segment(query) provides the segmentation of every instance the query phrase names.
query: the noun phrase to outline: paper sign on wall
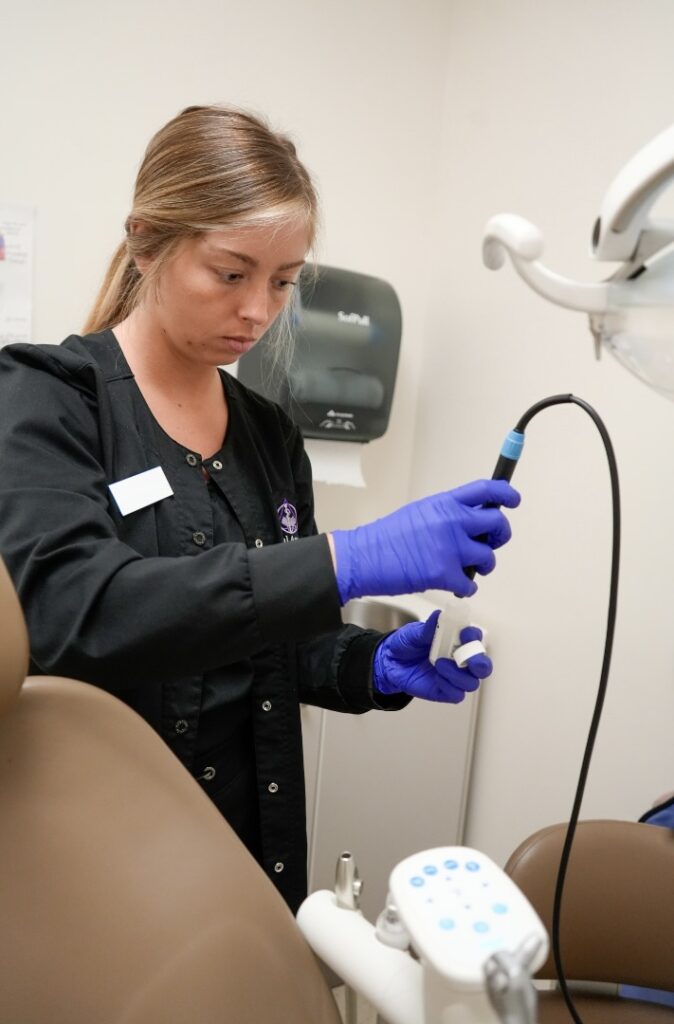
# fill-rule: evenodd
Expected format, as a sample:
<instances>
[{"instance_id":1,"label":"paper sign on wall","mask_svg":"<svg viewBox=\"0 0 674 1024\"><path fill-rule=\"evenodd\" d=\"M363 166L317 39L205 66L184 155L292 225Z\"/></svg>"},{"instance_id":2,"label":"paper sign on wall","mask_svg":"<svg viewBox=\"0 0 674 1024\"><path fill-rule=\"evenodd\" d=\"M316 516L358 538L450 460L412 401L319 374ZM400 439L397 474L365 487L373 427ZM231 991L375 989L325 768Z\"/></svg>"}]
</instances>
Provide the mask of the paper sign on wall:
<instances>
[{"instance_id":1,"label":"paper sign on wall","mask_svg":"<svg viewBox=\"0 0 674 1024\"><path fill-rule=\"evenodd\" d=\"M0 346L15 342L31 342L33 237L33 210L26 207L7 206L0 204Z\"/></svg>"}]
</instances>

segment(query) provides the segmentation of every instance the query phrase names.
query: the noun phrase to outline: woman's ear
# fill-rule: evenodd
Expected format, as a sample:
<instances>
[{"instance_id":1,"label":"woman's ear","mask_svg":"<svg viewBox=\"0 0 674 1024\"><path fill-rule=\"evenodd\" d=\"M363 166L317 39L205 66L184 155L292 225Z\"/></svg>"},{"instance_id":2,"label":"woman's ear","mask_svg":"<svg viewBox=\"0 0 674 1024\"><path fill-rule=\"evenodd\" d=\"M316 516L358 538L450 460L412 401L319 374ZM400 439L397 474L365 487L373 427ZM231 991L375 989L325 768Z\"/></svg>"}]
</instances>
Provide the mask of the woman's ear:
<instances>
[{"instance_id":1,"label":"woman's ear","mask_svg":"<svg viewBox=\"0 0 674 1024\"><path fill-rule=\"evenodd\" d=\"M148 229L142 220L128 218L125 227L128 238L137 235L142 235ZM151 265L152 260L148 257L141 254L135 254L133 257L135 265L141 275L145 274Z\"/></svg>"}]
</instances>

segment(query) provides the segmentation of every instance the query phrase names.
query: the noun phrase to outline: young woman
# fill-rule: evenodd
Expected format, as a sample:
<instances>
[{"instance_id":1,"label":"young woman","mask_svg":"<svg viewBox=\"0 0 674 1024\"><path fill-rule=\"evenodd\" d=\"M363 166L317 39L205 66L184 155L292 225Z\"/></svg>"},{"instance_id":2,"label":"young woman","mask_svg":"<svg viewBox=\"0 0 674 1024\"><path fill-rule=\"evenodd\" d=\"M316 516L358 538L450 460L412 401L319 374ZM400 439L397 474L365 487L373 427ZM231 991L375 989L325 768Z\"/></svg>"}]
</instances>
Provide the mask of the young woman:
<instances>
[{"instance_id":1,"label":"young woman","mask_svg":"<svg viewBox=\"0 0 674 1024\"><path fill-rule=\"evenodd\" d=\"M235 362L283 315L315 236L316 194L291 142L248 114L220 107L190 107L168 123L151 141L140 169L124 240L117 251L82 336L70 336L60 345L15 345L0 352L0 549L20 595L31 634L32 671L80 678L114 693L147 719L201 784L294 909L305 895L306 843L299 701L351 713L402 708L413 697L456 702L492 669L487 657L475 657L463 671L443 658L432 667L427 658L436 618L386 636L341 624L340 606L353 596L409 593L436 586L465 596L475 589L463 568L492 571L495 547L509 539L509 524L495 505L515 506L520 498L507 484L484 481L415 502L370 525L320 536L314 522L311 473L299 431L277 406L249 391L219 367Z\"/></svg>"}]
</instances>

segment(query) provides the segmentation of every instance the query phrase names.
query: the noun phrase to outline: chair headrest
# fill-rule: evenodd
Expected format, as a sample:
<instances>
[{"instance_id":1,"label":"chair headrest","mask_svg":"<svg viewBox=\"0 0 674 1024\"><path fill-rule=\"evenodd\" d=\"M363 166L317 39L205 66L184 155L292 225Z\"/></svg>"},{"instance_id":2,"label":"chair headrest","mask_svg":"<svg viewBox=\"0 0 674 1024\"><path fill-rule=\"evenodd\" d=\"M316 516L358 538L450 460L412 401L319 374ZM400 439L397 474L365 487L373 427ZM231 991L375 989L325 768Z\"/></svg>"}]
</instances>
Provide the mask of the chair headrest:
<instances>
[{"instance_id":1,"label":"chair headrest","mask_svg":"<svg viewBox=\"0 0 674 1024\"><path fill-rule=\"evenodd\" d=\"M26 625L16 592L2 559L0 559L0 715L7 712L16 698L27 673L29 661L29 646Z\"/></svg>"}]
</instances>

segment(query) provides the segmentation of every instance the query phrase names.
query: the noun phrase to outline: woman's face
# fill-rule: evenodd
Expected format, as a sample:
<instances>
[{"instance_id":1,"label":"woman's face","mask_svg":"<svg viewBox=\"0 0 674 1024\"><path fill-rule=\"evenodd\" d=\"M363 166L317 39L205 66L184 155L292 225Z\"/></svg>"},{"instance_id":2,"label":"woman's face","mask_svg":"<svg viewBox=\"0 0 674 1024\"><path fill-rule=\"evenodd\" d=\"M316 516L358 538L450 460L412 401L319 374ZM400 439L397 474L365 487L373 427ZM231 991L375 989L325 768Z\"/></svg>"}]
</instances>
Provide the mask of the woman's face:
<instances>
[{"instance_id":1,"label":"woman's face","mask_svg":"<svg viewBox=\"0 0 674 1024\"><path fill-rule=\"evenodd\" d=\"M309 246L309 234L305 221L296 220L280 224L228 231L213 231L184 241L160 273L157 287L149 287L143 305L143 312L177 356L206 365L226 365L234 362L254 345L285 307L295 286Z\"/></svg>"}]
</instances>

